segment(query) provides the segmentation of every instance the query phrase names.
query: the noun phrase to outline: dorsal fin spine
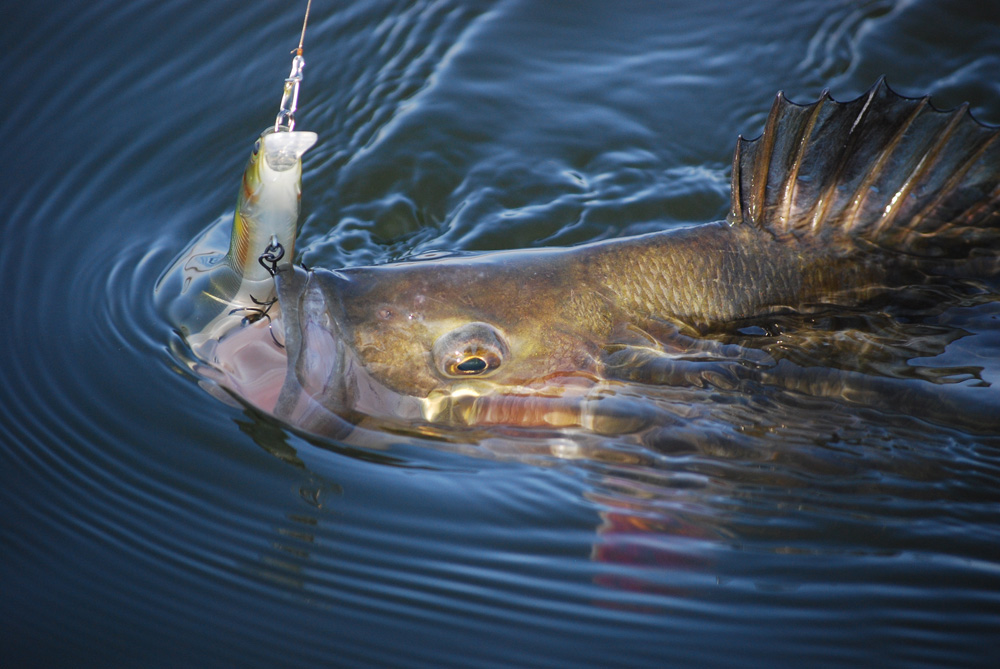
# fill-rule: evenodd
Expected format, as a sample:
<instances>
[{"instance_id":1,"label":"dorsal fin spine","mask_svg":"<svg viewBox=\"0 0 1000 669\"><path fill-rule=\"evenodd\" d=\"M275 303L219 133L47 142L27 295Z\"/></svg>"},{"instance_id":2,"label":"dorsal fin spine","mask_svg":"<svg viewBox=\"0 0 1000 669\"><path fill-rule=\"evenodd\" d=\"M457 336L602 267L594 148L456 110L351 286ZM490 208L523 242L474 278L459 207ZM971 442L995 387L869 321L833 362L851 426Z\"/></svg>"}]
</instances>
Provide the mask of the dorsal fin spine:
<instances>
[{"instance_id":1,"label":"dorsal fin spine","mask_svg":"<svg viewBox=\"0 0 1000 669\"><path fill-rule=\"evenodd\" d=\"M988 136L980 144L975 151L970 153L955 170L937 195L923 206L913 217L914 224L905 228L907 232L915 229L915 224L920 222L924 217L925 213L940 205L943 200L964 178L968 171L983 155L997 139L998 135L995 133ZM943 144L953 133L958 124L967 116L971 116L968 112L968 104L963 104L954 114L953 118L947 129L947 137L935 148L938 152ZM880 231L888 225L883 222L880 227Z\"/></svg>"},{"instance_id":2,"label":"dorsal fin spine","mask_svg":"<svg viewBox=\"0 0 1000 669\"><path fill-rule=\"evenodd\" d=\"M783 93L779 92L773 104L767 120L761 144L757 146L757 155L751 175L751 188L753 192L750 202L750 209L749 216L754 225L763 228L766 199L766 191L777 133L778 122L781 116L780 111L785 102Z\"/></svg>"},{"instance_id":3,"label":"dorsal fin spine","mask_svg":"<svg viewBox=\"0 0 1000 669\"><path fill-rule=\"evenodd\" d=\"M730 224L741 224L745 222L745 213L743 209L744 196L741 182L740 181L743 148L747 141L741 134L737 139L736 146L733 156L731 171L731 186L730 211L727 219Z\"/></svg>"},{"instance_id":4,"label":"dorsal fin spine","mask_svg":"<svg viewBox=\"0 0 1000 669\"><path fill-rule=\"evenodd\" d=\"M908 195L933 164L944 146L954 133L961 118L960 114L953 114L947 124L936 135L933 142L921 157L920 161L901 186L886 208L884 214L872 231L873 236L881 236L894 223L900 209L900 204ZM922 101L921 109L927 104L925 97ZM911 217L914 222L920 221L918 217ZM910 226L904 229L910 230Z\"/></svg>"},{"instance_id":5,"label":"dorsal fin spine","mask_svg":"<svg viewBox=\"0 0 1000 669\"><path fill-rule=\"evenodd\" d=\"M840 185L847 161L841 160L835 173L818 199L814 211L809 228L812 233L818 233L823 226L825 221L836 190ZM870 112L872 101L885 84L884 78L880 78L878 82L868 91L865 102L852 124L843 146L839 148L842 156L850 155L855 149L857 144L860 140L860 133L854 132ZM821 99L835 102L826 90Z\"/></svg>"},{"instance_id":6,"label":"dorsal fin spine","mask_svg":"<svg viewBox=\"0 0 1000 669\"><path fill-rule=\"evenodd\" d=\"M778 216L783 226L788 226L792 216L792 204L798 183L797 177L801 166L804 154L808 146L807 138L811 135L825 103L829 98L828 90L825 89L818 101L811 106L808 120L798 135L796 143L797 147L796 156L789 176L786 180L783 211Z\"/></svg>"},{"instance_id":7,"label":"dorsal fin spine","mask_svg":"<svg viewBox=\"0 0 1000 669\"><path fill-rule=\"evenodd\" d=\"M900 127L873 164L866 178L855 192L853 201L846 218L851 222L845 225L850 229L855 225L861 206L877 178L881 173L883 168L891 157L916 118L920 115L927 106L928 98L923 98L906 120ZM879 81L884 84L884 79Z\"/></svg>"}]
</instances>

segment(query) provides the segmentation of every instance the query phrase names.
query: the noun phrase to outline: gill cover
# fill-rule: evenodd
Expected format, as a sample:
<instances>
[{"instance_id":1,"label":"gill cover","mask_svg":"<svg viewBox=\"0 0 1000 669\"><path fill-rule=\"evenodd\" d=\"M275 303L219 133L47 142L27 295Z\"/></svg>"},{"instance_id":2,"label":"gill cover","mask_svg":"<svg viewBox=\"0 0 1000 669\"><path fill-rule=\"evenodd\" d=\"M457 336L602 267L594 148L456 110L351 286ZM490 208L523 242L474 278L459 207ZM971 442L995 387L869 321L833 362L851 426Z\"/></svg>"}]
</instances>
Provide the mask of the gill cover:
<instances>
[{"instance_id":1,"label":"gill cover","mask_svg":"<svg viewBox=\"0 0 1000 669\"><path fill-rule=\"evenodd\" d=\"M341 437L352 431L351 425L327 407L344 406L344 346L333 316L329 311L323 289L316 274L291 265L283 265L273 279L282 311L285 350L287 357L286 375L274 411L275 417L313 433Z\"/></svg>"}]
</instances>

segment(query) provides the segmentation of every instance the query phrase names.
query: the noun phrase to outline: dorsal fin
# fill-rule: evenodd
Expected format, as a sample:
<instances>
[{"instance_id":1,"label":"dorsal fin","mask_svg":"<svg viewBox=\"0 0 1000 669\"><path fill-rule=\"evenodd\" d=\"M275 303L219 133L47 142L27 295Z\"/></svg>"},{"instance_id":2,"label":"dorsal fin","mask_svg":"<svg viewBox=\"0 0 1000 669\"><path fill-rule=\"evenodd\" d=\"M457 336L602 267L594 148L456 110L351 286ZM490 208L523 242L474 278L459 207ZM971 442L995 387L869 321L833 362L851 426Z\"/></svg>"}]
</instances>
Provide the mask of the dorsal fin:
<instances>
[{"instance_id":1,"label":"dorsal fin","mask_svg":"<svg viewBox=\"0 0 1000 669\"><path fill-rule=\"evenodd\" d=\"M976 246L997 249L1000 230L1000 130L979 124L968 112L967 104L947 113L933 108L928 98L908 99L893 92L882 78L864 95L850 102L836 102L825 91L819 100L806 106L790 102L779 92L760 138L748 141L740 137L734 154L730 222L755 225L780 237L813 237L844 248L870 244L898 253L935 258L963 258Z\"/></svg>"}]
</instances>

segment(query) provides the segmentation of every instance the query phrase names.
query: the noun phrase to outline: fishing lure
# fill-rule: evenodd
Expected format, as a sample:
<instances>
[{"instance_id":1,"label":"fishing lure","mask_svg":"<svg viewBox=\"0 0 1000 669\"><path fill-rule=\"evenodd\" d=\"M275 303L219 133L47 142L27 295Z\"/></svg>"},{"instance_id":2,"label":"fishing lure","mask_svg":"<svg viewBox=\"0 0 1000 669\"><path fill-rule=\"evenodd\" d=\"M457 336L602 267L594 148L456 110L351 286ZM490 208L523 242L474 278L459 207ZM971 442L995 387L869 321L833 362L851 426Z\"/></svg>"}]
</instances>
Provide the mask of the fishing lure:
<instances>
[{"instance_id":1,"label":"fishing lure","mask_svg":"<svg viewBox=\"0 0 1000 669\"><path fill-rule=\"evenodd\" d=\"M298 47L294 49L291 70L285 81L279 110L273 125L266 128L256 140L243 175L231 227L220 224L212 227L179 259L160 282L160 291L170 281L179 279L179 299L173 300L169 307L171 318L197 351L201 343L209 343L234 328L252 325L262 320L271 321L269 311L276 298L273 276L277 260L293 255L300 213L302 156L318 139L316 133L295 130L295 117L304 68L303 43L311 4L308 0ZM223 237L228 238L228 251L220 253Z\"/></svg>"}]
</instances>

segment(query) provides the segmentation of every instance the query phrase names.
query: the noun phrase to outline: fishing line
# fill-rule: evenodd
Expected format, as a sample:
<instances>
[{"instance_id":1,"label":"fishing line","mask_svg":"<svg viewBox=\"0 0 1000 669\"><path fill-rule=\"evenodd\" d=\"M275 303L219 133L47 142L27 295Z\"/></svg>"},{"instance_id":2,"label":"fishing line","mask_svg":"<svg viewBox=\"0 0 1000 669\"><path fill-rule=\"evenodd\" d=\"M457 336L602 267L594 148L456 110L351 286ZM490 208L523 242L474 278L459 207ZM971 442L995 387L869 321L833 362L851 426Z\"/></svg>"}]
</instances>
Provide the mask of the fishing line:
<instances>
[{"instance_id":1,"label":"fishing line","mask_svg":"<svg viewBox=\"0 0 1000 669\"><path fill-rule=\"evenodd\" d=\"M311 0L307 0L307 7L306 7L304 19L298 47L296 51L297 55L301 56L303 51L303 43L311 5Z\"/></svg>"},{"instance_id":2,"label":"fishing line","mask_svg":"<svg viewBox=\"0 0 1000 669\"><path fill-rule=\"evenodd\" d=\"M286 131L290 132L294 130L299 88L303 77L302 73L304 67L303 46L311 5L311 0L307 0L307 5L305 11L298 47L292 51L294 55L289 76L285 79L284 88L279 110L274 125L274 132ZM270 243L258 258L258 262L274 277L279 271L277 265L285 253L284 247L278 242L276 237L272 235ZM260 315L271 319L267 314L273 301L263 310L258 309Z\"/></svg>"},{"instance_id":3,"label":"fishing line","mask_svg":"<svg viewBox=\"0 0 1000 669\"><path fill-rule=\"evenodd\" d=\"M307 0L307 4L298 46L292 53L296 54L293 59L290 74L285 80L283 94L281 99L280 108L275 121L274 132L287 131L293 131L295 124L295 112L297 108L299 88L303 77L302 73L304 66L303 49L304 37L308 21L311 4L311 0Z\"/></svg>"}]
</instances>

